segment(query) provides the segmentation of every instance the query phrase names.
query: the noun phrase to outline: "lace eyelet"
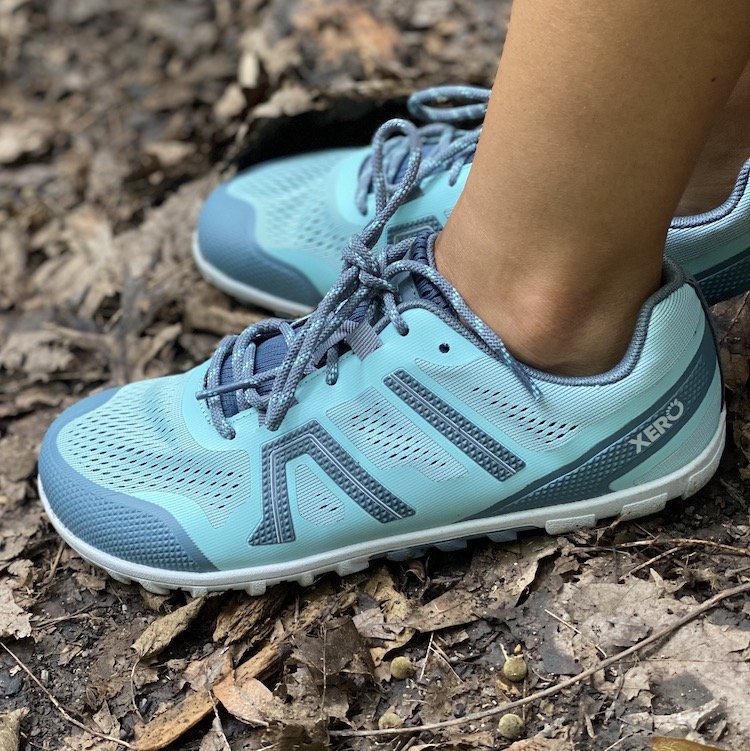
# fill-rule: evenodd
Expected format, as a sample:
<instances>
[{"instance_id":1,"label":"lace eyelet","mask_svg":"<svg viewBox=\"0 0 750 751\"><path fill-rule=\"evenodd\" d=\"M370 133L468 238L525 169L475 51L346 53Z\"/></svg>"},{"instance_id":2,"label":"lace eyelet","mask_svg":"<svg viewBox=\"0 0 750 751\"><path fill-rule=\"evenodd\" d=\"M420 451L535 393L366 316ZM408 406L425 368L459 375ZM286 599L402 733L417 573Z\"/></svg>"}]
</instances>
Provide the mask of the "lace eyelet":
<instances>
[{"instance_id":1,"label":"lace eyelet","mask_svg":"<svg viewBox=\"0 0 750 751\"><path fill-rule=\"evenodd\" d=\"M450 350L450 345L447 343L441 343L439 346L439 351L444 354L449 352Z\"/></svg>"},{"instance_id":2,"label":"lace eyelet","mask_svg":"<svg viewBox=\"0 0 750 751\"><path fill-rule=\"evenodd\" d=\"M403 332L399 332L399 334L403 337L409 336L410 330L407 326L406 328Z\"/></svg>"}]
</instances>

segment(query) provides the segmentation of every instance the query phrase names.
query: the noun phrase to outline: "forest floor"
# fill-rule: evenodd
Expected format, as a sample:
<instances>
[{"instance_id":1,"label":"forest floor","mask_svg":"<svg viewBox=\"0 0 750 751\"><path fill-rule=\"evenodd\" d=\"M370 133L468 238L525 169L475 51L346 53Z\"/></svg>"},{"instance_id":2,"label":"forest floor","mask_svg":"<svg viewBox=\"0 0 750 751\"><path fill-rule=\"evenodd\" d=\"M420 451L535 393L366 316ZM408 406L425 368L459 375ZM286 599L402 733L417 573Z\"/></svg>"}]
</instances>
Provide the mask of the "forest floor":
<instances>
[{"instance_id":1,"label":"forest floor","mask_svg":"<svg viewBox=\"0 0 750 751\"><path fill-rule=\"evenodd\" d=\"M491 83L506 28L509 3L496 0L164 0L0 0L0 647L0 749L48 749L159 749L343 749L512 748L516 751L646 751L660 735L692 740L734 751L746 751L750 740L750 596L725 594L750 580L748 348L750 321L743 298L715 309L726 373L730 429L719 473L699 495L640 522L620 522L555 538L529 533L513 544L472 543L465 552L436 552L403 563L375 562L368 571L342 579L327 576L311 589L279 585L258 599L234 593L199 598L157 595L109 579L62 544L43 515L35 484L36 454L45 429L62 408L102 387L184 370L207 358L220 338L263 316L263 311L245 309L202 281L191 262L190 243L198 208L211 187L241 166L286 153L344 143L366 143L380 120L402 110L405 95L418 87L448 82ZM504 704L516 701L529 741L514 742L497 731ZM408 727L440 725L407 734L351 737L351 731L374 730L385 712L394 712ZM502 672L507 655L521 656L529 673L515 682ZM670 632L620 659L618 654L663 630ZM395 656L407 657L405 676L391 666Z\"/></svg>"}]
</instances>

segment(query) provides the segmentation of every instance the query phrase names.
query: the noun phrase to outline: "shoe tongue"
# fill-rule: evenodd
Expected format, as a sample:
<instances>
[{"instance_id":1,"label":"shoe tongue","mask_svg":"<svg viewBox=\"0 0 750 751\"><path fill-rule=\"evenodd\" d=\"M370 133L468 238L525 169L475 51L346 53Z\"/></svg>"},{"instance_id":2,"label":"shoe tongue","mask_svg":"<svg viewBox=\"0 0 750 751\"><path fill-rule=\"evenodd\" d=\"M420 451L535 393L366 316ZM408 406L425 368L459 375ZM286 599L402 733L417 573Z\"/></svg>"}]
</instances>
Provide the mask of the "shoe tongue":
<instances>
[{"instance_id":1,"label":"shoe tongue","mask_svg":"<svg viewBox=\"0 0 750 751\"><path fill-rule=\"evenodd\" d=\"M408 154L405 154L400 164L397 172L395 176L394 182L400 182L403 178L406 172L409 163ZM434 152L437 147L437 143L425 142L422 145L421 161L424 161Z\"/></svg>"},{"instance_id":2,"label":"shoe tongue","mask_svg":"<svg viewBox=\"0 0 750 751\"><path fill-rule=\"evenodd\" d=\"M402 279L398 281L399 294L403 302L408 302L419 299L428 301L444 309L449 309L449 305L441 293L431 282L421 275L404 274ZM255 374L262 373L278 367L283 361L288 349L285 338L279 334L266 339L257 345L255 353ZM428 235L421 235L414 242L406 257L410 260L430 266L430 257L428 251ZM228 418L239 412L235 395L232 393L221 395L223 411ZM220 385L231 383L234 379L231 356L224 361L220 377ZM353 313L350 319L356 323L366 315L367 304L362 304ZM258 388L258 394L269 394L273 383L269 381Z\"/></svg>"}]
</instances>

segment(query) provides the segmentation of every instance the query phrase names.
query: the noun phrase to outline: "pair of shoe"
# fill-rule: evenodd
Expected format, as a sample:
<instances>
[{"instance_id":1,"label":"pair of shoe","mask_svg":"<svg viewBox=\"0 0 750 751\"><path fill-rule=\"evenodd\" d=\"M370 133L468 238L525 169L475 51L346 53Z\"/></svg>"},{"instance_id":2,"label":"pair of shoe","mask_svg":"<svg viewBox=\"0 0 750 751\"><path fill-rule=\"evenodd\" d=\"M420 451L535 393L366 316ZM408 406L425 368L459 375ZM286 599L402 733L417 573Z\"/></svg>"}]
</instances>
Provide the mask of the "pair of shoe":
<instances>
[{"instance_id":1,"label":"pair of shoe","mask_svg":"<svg viewBox=\"0 0 750 751\"><path fill-rule=\"evenodd\" d=\"M65 411L47 431L39 461L39 493L54 527L82 555L123 581L135 580L154 592L183 587L195 594L233 587L257 594L278 581L308 583L326 570L344 574L363 569L372 557L414 555L430 544L450 550L479 535L507 541L526 528L560 534L617 514L631 519L661 510L669 499L693 495L714 473L723 449L726 419L717 349L701 288L714 300L746 288L750 237L745 195L746 167L730 202L704 216L674 220L660 290L643 304L627 354L615 368L598 376L571 378L544 373L518 362L434 267L433 242L469 170L479 131L455 129L451 123L482 113L487 92L461 88L459 108L443 112L431 94L416 96L411 105L433 122L420 129L403 120L381 126L369 151L347 150L290 159L258 167L217 190L206 204L197 233L196 255L205 273L230 292L288 313L314 312L296 321L268 319L222 341L211 360L182 375L143 381L91 396ZM344 263L337 276L328 269Z\"/></svg>"}]
</instances>

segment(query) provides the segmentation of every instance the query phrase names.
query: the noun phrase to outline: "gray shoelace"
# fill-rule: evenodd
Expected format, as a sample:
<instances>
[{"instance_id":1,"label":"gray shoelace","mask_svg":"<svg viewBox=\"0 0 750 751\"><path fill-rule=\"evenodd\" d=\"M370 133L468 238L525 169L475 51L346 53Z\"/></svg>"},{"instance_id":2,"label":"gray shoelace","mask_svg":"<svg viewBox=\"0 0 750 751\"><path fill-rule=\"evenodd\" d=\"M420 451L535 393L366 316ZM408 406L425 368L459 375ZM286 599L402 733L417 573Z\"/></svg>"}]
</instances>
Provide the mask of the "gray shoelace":
<instances>
[{"instance_id":1,"label":"gray shoelace","mask_svg":"<svg viewBox=\"0 0 750 751\"><path fill-rule=\"evenodd\" d=\"M541 394L528 373L508 351L501 339L474 314L453 286L431 265L409 259L408 254L417 238L412 237L372 252L385 226L419 179L422 147L419 129L407 120L394 119L380 127L373 140L373 173L377 214L361 233L353 236L343 251L343 269L338 279L312 314L292 323L277 319L269 319L252 325L239 335L226 337L214 353L204 378L204 389L195 396L206 401L212 423L222 437L232 439L236 433L224 412L221 395L234 393L239 411L255 408L269 430L276 430L295 401L297 388L303 377L318 367L325 367L327 383L334 384L338 377L338 364L342 342L362 358L381 344L373 325L387 319L402 336L410 331L398 308L399 294L398 280L409 274L428 280L452 308L462 325L474 334L495 357L506 364L522 384L535 396ZM402 178L391 192L386 182L383 165L386 140L399 133L409 142L409 155ZM255 373L255 352L261 341L276 335L283 336L288 347L285 357L278 367ZM221 383L222 368L227 358L231 358L233 379L230 383Z\"/></svg>"},{"instance_id":2,"label":"gray shoelace","mask_svg":"<svg viewBox=\"0 0 750 751\"><path fill-rule=\"evenodd\" d=\"M453 124L483 120L491 90L482 87L460 86L444 86L425 89L415 93L408 99L407 108L412 116L428 124L418 128L417 132L424 149L429 152L421 163L417 183L429 176L440 171L449 170L449 184L454 186L464 165L473 157L482 127L469 130L457 128ZM387 191L391 194L395 191L400 177L409 156L411 145L408 139L398 133L386 143L382 163ZM374 161L371 154L364 162L360 171L355 197L356 206L364 216L367 212L367 203L369 195L374 192ZM436 106L450 102L452 106Z\"/></svg>"}]
</instances>

